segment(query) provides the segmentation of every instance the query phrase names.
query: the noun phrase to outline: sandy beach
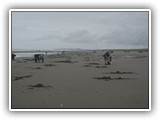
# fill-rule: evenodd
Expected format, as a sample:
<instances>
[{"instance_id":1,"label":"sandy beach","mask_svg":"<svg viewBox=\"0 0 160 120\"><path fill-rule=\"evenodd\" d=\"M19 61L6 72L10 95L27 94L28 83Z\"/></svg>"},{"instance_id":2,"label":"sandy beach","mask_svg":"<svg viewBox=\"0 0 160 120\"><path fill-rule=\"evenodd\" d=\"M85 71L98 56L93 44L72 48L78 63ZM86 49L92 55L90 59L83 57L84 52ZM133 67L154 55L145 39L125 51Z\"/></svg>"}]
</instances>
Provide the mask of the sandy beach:
<instances>
[{"instance_id":1,"label":"sandy beach","mask_svg":"<svg viewBox=\"0 0 160 120\"><path fill-rule=\"evenodd\" d=\"M65 52L65 54L51 55L45 55L44 63L36 63L31 59L24 59L16 58L15 61L12 61L11 88L11 109L24 109L28 108L41 109L46 109L50 108L54 109L73 108L85 108L83 109L89 108L98 109L102 108L111 109L149 109L149 63L148 52L144 51L136 51L113 51L112 55L113 59L111 65L104 65L104 61L103 57L104 51L98 51L95 53L83 51L81 52Z\"/></svg>"}]
</instances>

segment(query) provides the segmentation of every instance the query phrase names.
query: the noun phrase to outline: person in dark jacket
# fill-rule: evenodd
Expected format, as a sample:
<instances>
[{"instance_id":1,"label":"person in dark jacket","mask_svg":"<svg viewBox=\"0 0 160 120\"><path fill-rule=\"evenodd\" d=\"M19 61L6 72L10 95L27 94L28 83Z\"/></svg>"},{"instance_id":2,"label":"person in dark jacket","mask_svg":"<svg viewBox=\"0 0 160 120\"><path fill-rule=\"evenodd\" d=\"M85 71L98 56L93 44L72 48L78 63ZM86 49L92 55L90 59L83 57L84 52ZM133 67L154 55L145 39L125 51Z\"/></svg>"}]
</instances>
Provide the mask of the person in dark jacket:
<instances>
[{"instance_id":1,"label":"person in dark jacket","mask_svg":"<svg viewBox=\"0 0 160 120\"><path fill-rule=\"evenodd\" d=\"M13 62L16 56L15 54L12 54L12 60Z\"/></svg>"},{"instance_id":2,"label":"person in dark jacket","mask_svg":"<svg viewBox=\"0 0 160 120\"><path fill-rule=\"evenodd\" d=\"M40 62L41 59L43 63L44 61L44 55L42 54L35 54L34 57L35 63Z\"/></svg>"}]
</instances>

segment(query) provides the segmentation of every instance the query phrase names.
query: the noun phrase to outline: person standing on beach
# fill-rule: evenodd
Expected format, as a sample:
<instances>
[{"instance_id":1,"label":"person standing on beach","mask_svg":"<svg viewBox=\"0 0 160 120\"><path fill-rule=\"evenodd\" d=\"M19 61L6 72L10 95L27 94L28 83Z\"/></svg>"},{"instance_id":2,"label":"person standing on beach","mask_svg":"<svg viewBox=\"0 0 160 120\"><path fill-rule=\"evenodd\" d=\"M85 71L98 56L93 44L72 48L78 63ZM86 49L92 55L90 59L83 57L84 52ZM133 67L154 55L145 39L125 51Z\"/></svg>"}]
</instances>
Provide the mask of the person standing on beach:
<instances>
[{"instance_id":1,"label":"person standing on beach","mask_svg":"<svg viewBox=\"0 0 160 120\"><path fill-rule=\"evenodd\" d=\"M16 56L15 54L12 54L12 60L13 62Z\"/></svg>"},{"instance_id":2,"label":"person standing on beach","mask_svg":"<svg viewBox=\"0 0 160 120\"><path fill-rule=\"evenodd\" d=\"M108 65L106 64L111 65L112 58L111 53L112 52L107 51L103 56L105 61L105 65Z\"/></svg>"},{"instance_id":3,"label":"person standing on beach","mask_svg":"<svg viewBox=\"0 0 160 120\"><path fill-rule=\"evenodd\" d=\"M35 54L34 57L35 63L40 62L41 59L43 63L44 61L44 55L42 54Z\"/></svg>"}]
</instances>

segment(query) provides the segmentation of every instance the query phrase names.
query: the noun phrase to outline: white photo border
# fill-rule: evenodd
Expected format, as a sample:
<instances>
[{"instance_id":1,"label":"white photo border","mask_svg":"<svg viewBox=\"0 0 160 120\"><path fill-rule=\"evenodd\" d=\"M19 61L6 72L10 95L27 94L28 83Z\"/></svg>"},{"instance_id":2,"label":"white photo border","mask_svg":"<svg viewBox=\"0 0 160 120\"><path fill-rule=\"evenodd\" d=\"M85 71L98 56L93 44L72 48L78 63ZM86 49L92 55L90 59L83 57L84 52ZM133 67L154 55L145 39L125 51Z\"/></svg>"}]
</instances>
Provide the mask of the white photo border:
<instances>
[{"instance_id":1,"label":"white photo border","mask_svg":"<svg viewBox=\"0 0 160 120\"><path fill-rule=\"evenodd\" d=\"M9 12L9 110L12 111L151 111L151 77L152 79L151 74L151 10L149 9L10 9ZM63 11L68 12L72 12L72 11L76 12L80 11L81 12L85 11L86 12L98 12L96 11L103 12L132 12L130 11L137 12L142 12L140 11L148 12L148 25L149 28L148 41L149 61L149 108L147 109L120 109L122 108L114 109L104 109L106 108L98 109L89 109L85 108L79 109L74 108L66 109L63 108L59 109L41 109L12 109L11 106L11 61L12 43L12 12L17 12L15 11L20 12L49 12L50 11L54 12L58 11L61 12Z\"/></svg>"}]
</instances>

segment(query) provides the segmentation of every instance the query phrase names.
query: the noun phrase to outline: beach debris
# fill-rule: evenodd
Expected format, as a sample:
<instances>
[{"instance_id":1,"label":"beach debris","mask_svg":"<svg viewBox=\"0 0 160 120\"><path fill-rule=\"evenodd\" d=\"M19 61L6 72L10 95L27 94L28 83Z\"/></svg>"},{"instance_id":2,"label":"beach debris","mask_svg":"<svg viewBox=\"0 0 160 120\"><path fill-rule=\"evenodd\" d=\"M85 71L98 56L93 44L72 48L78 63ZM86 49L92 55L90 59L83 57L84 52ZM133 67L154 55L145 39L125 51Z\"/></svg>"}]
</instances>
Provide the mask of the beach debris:
<instances>
[{"instance_id":1,"label":"beach debris","mask_svg":"<svg viewBox=\"0 0 160 120\"><path fill-rule=\"evenodd\" d=\"M40 83L40 84L33 85L29 85L28 87L33 88L41 88L46 87L44 88L50 87L52 86L44 86L44 85Z\"/></svg>"},{"instance_id":2,"label":"beach debris","mask_svg":"<svg viewBox=\"0 0 160 120\"><path fill-rule=\"evenodd\" d=\"M57 63L70 63L79 62L77 61L65 60L61 60L63 61L54 61Z\"/></svg>"},{"instance_id":3,"label":"beach debris","mask_svg":"<svg viewBox=\"0 0 160 120\"><path fill-rule=\"evenodd\" d=\"M109 76L107 77L105 76L103 77L94 77L94 79L103 80L107 81L113 79Z\"/></svg>"},{"instance_id":4,"label":"beach debris","mask_svg":"<svg viewBox=\"0 0 160 120\"><path fill-rule=\"evenodd\" d=\"M85 63L87 64L83 66L85 67L91 67L93 65L99 65L99 63L93 63L95 62L91 63Z\"/></svg>"},{"instance_id":5,"label":"beach debris","mask_svg":"<svg viewBox=\"0 0 160 120\"><path fill-rule=\"evenodd\" d=\"M44 87L44 85L42 84L38 84L31 86L32 87Z\"/></svg>"},{"instance_id":6,"label":"beach debris","mask_svg":"<svg viewBox=\"0 0 160 120\"><path fill-rule=\"evenodd\" d=\"M102 77L94 77L94 79L101 80L109 81L110 80L125 80L130 78L123 78L121 77L113 78L109 76L106 77L106 76Z\"/></svg>"},{"instance_id":7,"label":"beach debris","mask_svg":"<svg viewBox=\"0 0 160 120\"><path fill-rule=\"evenodd\" d=\"M90 61L90 57L84 57L83 61Z\"/></svg>"},{"instance_id":8,"label":"beach debris","mask_svg":"<svg viewBox=\"0 0 160 120\"><path fill-rule=\"evenodd\" d=\"M135 74L137 73L129 72L125 72L115 71L117 72L113 72L103 73L106 74Z\"/></svg>"},{"instance_id":9,"label":"beach debris","mask_svg":"<svg viewBox=\"0 0 160 120\"><path fill-rule=\"evenodd\" d=\"M27 63L27 61L23 60L17 60L17 63Z\"/></svg>"},{"instance_id":10,"label":"beach debris","mask_svg":"<svg viewBox=\"0 0 160 120\"><path fill-rule=\"evenodd\" d=\"M32 58L25 58L22 60L29 61L34 61L34 59Z\"/></svg>"},{"instance_id":11,"label":"beach debris","mask_svg":"<svg viewBox=\"0 0 160 120\"><path fill-rule=\"evenodd\" d=\"M107 68L107 66L97 66L94 68Z\"/></svg>"},{"instance_id":12,"label":"beach debris","mask_svg":"<svg viewBox=\"0 0 160 120\"><path fill-rule=\"evenodd\" d=\"M37 67L34 69L43 69L41 67Z\"/></svg>"},{"instance_id":13,"label":"beach debris","mask_svg":"<svg viewBox=\"0 0 160 120\"><path fill-rule=\"evenodd\" d=\"M90 61L90 59L85 59L82 61Z\"/></svg>"},{"instance_id":14,"label":"beach debris","mask_svg":"<svg viewBox=\"0 0 160 120\"><path fill-rule=\"evenodd\" d=\"M26 67L24 68L35 69L43 69L40 67Z\"/></svg>"},{"instance_id":15,"label":"beach debris","mask_svg":"<svg viewBox=\"0 0 160 120\"><path fill-rule=\"evenodd\" d=\"M25 75L27 76L22 76L18 77L20 76L14 78L13 80L12 78L12 81L16 81L24 78L32 77L34 75Z\"/></svg>"},{"instance_id":16,"label":"beach debris","mask_svg":"<svg viewBox=\"0 0 160 120\"><path fill-rule=\"evenodd\" d=\"M91 65L99 65L99 63L88 63Z\"/></svg>"},{"instance_id":17,"label":"beach debris","mask_svg":"<svg viewBox=\"0 0 160 120\"><path fill-rule=\"evenodd\" d=\"M144 55L142 56L134 56L132 57L136 59L139 58L146 58L148 56Z\"/></svg>"},{"instance_id":18,"label":"beach debris","mask_svg":"<svg viewBox=\"0 0 160 120\"><path fill-rule=\"evenodd\" d=\"M56 65L53 64L44 64L44 66L48 66L51 67Z\"/></svg>"}]
</instances>

